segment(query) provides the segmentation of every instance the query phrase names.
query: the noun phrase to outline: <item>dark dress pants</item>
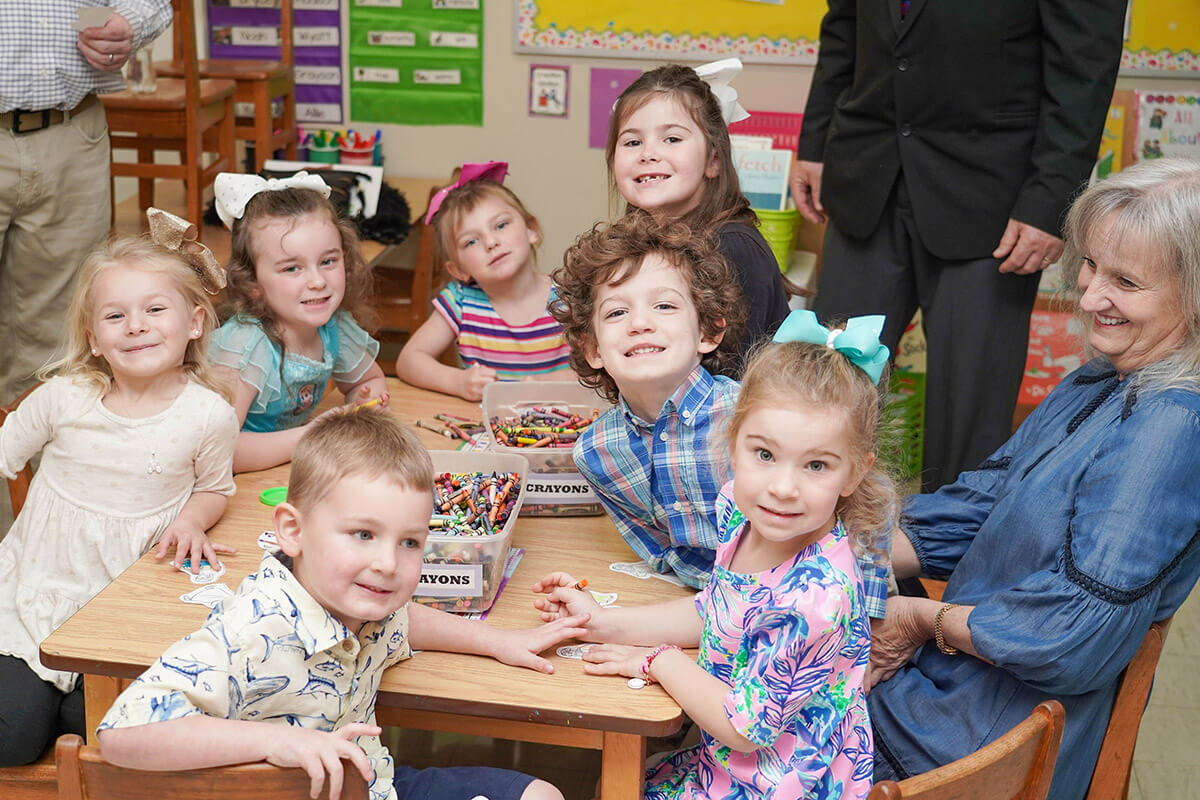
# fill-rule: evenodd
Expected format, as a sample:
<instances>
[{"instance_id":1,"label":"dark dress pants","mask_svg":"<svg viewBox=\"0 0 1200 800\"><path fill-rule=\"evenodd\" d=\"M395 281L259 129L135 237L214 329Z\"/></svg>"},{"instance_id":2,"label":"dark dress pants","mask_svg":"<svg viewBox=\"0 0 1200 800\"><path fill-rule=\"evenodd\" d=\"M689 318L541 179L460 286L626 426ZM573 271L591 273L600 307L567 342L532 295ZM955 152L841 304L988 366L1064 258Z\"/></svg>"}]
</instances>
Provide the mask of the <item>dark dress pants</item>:
<instances>
[{"instance_id":1,"label":"dark dress pants","mask_svg":"<svg viewBox=\"0 0 1200 800\"><path fill-rule=\"evenodd\" d=\"M958 261L937 258L922 244L901 175L875 232L865 240L854 239L840 233L832 222L827 226L822 267L813 309L822 322L867 314L887 315L882 340L895 353L900 337L918 306L921 310L927 345L927 367L922 490L927 492L954 481L961 471L975 467L1011 436L1013 414L1025 364L1030 319L1040 275L1017 276L998 272L998 260L988 257Z\"/></svg>"}]
</instances>

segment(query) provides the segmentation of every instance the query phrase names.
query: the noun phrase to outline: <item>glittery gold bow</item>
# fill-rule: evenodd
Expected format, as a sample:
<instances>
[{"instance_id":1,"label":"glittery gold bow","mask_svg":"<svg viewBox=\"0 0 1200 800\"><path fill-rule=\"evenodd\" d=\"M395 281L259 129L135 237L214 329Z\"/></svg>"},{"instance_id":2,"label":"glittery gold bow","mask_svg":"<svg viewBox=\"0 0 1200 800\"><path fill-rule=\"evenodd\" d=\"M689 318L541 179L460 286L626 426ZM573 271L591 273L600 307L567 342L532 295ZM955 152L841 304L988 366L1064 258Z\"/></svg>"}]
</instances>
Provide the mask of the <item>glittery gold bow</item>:
<instances>
[{"instance_id":1,"label":"glittery gold bow","mask_svg":"<svg viewBox=\"0 0 1200 800\"><path fill-rule=\"evenodd\" d=\"M209 294L216 295L227 285L225 271L208 247L197 241L198 235L197 226L178 216L157 208L151 207L146 211L152 240L162 246L177 252L189 262L198 275L204 288Z\"/></svg>"}]
</instances>

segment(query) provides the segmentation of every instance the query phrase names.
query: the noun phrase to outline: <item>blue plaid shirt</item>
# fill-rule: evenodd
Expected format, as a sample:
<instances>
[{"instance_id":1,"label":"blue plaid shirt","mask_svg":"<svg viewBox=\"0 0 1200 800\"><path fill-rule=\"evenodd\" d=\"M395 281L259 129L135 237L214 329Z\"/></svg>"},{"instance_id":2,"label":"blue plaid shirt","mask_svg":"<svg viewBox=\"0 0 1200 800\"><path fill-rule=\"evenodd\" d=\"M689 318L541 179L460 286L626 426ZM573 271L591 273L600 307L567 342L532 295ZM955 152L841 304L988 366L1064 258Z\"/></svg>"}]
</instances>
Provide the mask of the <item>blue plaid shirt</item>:
<instances>
[{"instance_id":1,"label":"blue plaid shirt","mask_svg":"<svg viewBox=\"0 0 1200 800\"><path fill-rule=\"evenodd\" d=\"M0 114L13 110L73 109L87 94L120 91L125 85L120 72L103 72L90 66L75 45L79 33L70 26L76 19L76 9L84 7L110 7L128 21L134 32L133 48L137 49L165 29L171 23L172 13L170 0L3 0L0 4Z\"/></svg>"},{"instance_id":2,"label":"blue plaid shirt","mask_svg":"<svg viewBox=\"0 0 1200 800\"><path fill-rule=\"evenodd\" d=\"M718 540L716 502L722 486L732 477L725 435L741 385L723 376L713 376L699 365L665 403L656 421L650 422L636 416L623 399L597 419L579 440L573 452L576 466L592 485L627 544L643 560L660 572L672 571L689 586L704 587L711 575ZM870 617L884 617L890 569L865 557L859 559L864 576L864 597Z\"/></svg>"}]
</instances>

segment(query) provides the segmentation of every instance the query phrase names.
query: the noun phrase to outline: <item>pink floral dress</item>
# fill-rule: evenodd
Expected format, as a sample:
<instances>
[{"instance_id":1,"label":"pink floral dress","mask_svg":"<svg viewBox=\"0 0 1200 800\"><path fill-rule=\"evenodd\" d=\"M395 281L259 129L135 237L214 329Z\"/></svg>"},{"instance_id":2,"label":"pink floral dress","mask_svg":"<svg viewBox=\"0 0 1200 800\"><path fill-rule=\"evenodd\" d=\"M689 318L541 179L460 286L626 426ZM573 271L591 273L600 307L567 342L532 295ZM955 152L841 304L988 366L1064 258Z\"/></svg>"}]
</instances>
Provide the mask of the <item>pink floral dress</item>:
<instances>
[{"instance_id":1,"label":"pink floral dress","mask_svg":"<svg viewBox=\"0 0 1200 800\"><path fill-rule=\"evenodd\" d=\"M730 686L724 709L736 731L761 747L752 753L734 752L703 731L700 745L676 752L647 772L647 800L675 798L721 798L791 800L802 798L864 798L870 789L873 764L872 734L862 685L869 654L870 630L862 599L862 578L848 539L840 521L830 533L789 560L765 572L744 575L727 569L747 521L733 503L731 482L723 488L716 504L720 538L711 582L695 598L704 620L698 664Z\"/></svg>"}]
</instances>

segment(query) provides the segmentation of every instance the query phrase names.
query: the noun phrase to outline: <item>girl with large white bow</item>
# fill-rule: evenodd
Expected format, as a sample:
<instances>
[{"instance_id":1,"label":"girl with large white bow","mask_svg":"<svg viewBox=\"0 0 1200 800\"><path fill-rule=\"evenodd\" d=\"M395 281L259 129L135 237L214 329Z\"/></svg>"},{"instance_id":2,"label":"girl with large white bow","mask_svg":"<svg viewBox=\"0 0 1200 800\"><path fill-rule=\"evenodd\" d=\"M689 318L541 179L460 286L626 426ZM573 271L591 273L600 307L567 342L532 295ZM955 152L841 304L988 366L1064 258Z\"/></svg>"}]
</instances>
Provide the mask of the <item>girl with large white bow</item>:
<instances>
[{"instance_id":1,"label":"girl with large white bow","mask_svg":"<svg viewBox=\"0 0 1200 800\"><path fill-rule=\"evenodd\" d=\"M339 219L329 199L330 187L318 176L300 172L286 179L264 179L256 175L218 174L214 184L217 214L233 232L227 294L236 312L218 331L210 348L210 359L227 373L241 426L234 459L236 473L267 468L288 461L332 377L349 404L387 397L385 376L375 360L380 345L355 321L369 316L370 274L358 248L357 235L349 224Z\"/></svg>"},{"instance_id":2,"label":"girl with large white bow","mask_svg":"<svg viewBox=\"0 0 1200 800\"><path fill-rule=\"evenodd\" d=\"M773 254L757 228L757 219L740 187L734 167L727 126L750 116L737 101L737 92L729 83L743 69L739 59L727 59L694 68L672 64L644 73L619 96L611 117L606 156L611 184L627 202L626 212L644 211L663 221L682 220L694 229L717 235L720 253L730 261L739 279L749 311L740 344L727 336L722 346L744 355L757 341L771 334L788 313L788 291ZM726 374L736 379L741 375L740 362Z\"/></svg>"}]
</instances>

